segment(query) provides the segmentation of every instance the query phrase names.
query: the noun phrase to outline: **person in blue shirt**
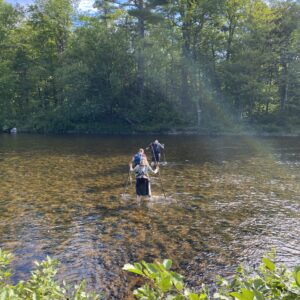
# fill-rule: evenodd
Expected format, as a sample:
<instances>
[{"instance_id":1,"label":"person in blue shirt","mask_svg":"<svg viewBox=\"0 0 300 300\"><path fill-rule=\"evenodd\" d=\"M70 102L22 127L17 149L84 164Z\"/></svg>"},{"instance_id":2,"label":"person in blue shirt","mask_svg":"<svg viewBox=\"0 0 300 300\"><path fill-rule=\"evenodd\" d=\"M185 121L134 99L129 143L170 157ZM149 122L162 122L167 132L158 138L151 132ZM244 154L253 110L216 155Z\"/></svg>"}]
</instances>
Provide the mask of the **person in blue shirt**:
<instances>
[{"instance_id":1,"label":"person in blue shirt","mask_svg":"<svg viewBox=\"0 0 300 300\"><path fill-rule=\"evenodd\" d=\"M147 159L146 155L143 148L140 148L138 152L133 156L130 164L134 167L140 164L141 159L143 158Z\"/></svg>"}]
</instances>

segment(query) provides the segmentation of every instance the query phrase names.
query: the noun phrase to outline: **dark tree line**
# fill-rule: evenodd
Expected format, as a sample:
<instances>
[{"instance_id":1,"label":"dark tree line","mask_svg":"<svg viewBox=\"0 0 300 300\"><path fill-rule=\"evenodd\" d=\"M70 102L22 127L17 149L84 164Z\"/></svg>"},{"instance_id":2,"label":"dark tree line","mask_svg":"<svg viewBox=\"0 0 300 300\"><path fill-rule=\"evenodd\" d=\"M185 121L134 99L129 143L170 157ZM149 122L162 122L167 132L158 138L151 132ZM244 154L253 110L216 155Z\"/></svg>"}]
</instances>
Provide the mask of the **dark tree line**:
<instances>
[{"instance_id":1,"label":"dark tree line","mask_svg":"<svg viewBox=\"0 0 300 300\"><path fill-rule=\"evenodd\" d=\"M98 12L94 14L78 12L71 0L38 0L26 7L14 7L0 0L0 126L4 128L16 126L24 130L43 132L63 132L68 131L97 132L163 131L175 129L196 129L202 132L240 130L246 126L272 131L279 130L290 131L300 127L300 4L296 1L272 1L270 5L261 0L130 0L126 1L108 0L96 0L94 5Z\"/></svg>"}]
</instances>

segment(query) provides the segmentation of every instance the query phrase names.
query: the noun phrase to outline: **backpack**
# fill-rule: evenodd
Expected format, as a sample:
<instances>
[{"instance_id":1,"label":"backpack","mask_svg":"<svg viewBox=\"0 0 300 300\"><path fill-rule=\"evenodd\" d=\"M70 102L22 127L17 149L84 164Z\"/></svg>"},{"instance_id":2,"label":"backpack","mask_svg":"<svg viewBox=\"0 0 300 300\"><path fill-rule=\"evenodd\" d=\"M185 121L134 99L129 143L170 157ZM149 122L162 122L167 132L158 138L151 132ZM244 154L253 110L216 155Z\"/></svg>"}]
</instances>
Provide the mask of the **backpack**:
<instances>
[{"instance_id":1,"label":"backpack","mask_svg":"<svg viewBox=\"0 0 300 300\"><path fill-rule=\"evenodd\" d=\"M134 163L135 165L139 165L142 158L142 155L138 153L139 154L135 154L134 157Z\"/></svg>"}]
</instances>

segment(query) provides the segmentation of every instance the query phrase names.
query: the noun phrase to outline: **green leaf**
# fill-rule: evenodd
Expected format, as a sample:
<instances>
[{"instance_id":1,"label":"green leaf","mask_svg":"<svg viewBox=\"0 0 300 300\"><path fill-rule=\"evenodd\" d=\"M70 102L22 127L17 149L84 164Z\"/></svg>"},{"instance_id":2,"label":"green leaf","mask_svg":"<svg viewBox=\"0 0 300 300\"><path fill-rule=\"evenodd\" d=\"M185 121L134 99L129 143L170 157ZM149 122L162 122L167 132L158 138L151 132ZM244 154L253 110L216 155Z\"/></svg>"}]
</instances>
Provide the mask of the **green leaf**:
<instances>
[{"instance_id":1,"label":"green leaf","mask_svg":"<svg viewBox=\"0 0 300 300\"><path fill-rule=\"evenodd\" d=\"M167 277L162 278L160 282L159 281L159 285L160 289L164 292L166 292L170 289L172 285L171 281L171 277L169 276L165 276Z\"/></svg>"},{"instance_id":2,"label":"green leaf","mask_svg":"<svg viewBox=\"0 0 300 300\"><path fill-rule=\"evenodd\" d=\"M170 272L173 278L174 278L179 281L183 281L184 278L185 277L175 272Z\"/></svg>"},{"instance_id":3,"label":"green leaf","mask_svg":"<svg viewBox=\"0 0 300 300\"><path fill-rule=\"evenodd\" d=\"M130 264L125 264L122 269L126 271L130 272L144 276L143 272L138 268L134 265Z\"/></svg>"},{"instance_id":4,"label":"green leaf","mask_svg":"<svg viewBox=\"0 0 300 300\"><path fill-rule=\"evenodd\" d=\"M9 270L8 270L4 272L3 275L3 276L7 278L11 276L11 274Z\"/></svg>"},{"instance_id":5,"label":"green leaf","mask_svg":"<svg viewBox=\"0 0 300 300\"><path fill-rule=\"evenodd\" d=\"M148 272L147 275L151 278L155 278L157 273L161 272L160 271L159 269L155 264L151 263L147 263L144 261L142 261L143 266L145 267ZM145 270L144 271L146 274Z\"/></svg>"},{"instance_id":6,"label":"green leaf","mask_svg":"<svg viewBox=\"0 0 300 300\"><path fill-rule=\"evenodd\" d=\"M163 266L168 270L170 270L172 266L172 260L168 259L165 259L163 262Z\"/></svg>"},{"instance_id":7,"label":"green leaf","mask_svg":"<svg viewBox=\"0 0 300 300\"><path fill-rule=\"evenodd\" d=\"M237 292L234 292L230 293L231 296L240 300L244 300L242 294L241 294Z\"/></svg>"},{"instance_id":8,"label":"green leaf","mask_svg":"<svg viewBox=\"0 0 300 300\"><path fill-rule=\"evenodd\" d=\"M172 281L178 291L181 291L183 289L184 285L183 281L182 280L178 280L174 278L173 277Z\"/></svg>"},{"instance_id":9,"label":"green leaf","mask_svg":"<svg viewBox=\"0 0 300 300\"><path fill-rule=\"evenodd\" d=\"M300 269L296 274L296 279L295 277L297 285L300 286Z\"/></svg>"},{"instance_id":10,"label":"green leaf","mask_svg":"<svg viewBox=\"0 0 300 300\"><path fill-rule=\"evenodd\" d=\"M254 287L257 289L258 289L264 286L264 283L262 279L260 278L258 278L254 280L253 283Z\"/></svg>"},{"instance_id":11,"label":"green leaf","mask_svg":"<svg viewBox=\"0 0 300 300\"><path fill-rule=\"evenodd\" d=\"M256 290L255 289L254 294L256 298L256 300L264 300L265 299L262 293Z\"/></svg>"},{"instance_id":12,"label":"green leaf","mask_svg":"<svg viewBox=\"0 0 300 300\"><path fill-rule=\"evenodd\" d=\"M242 294L245 300L253 300L254 296L254 293L252 291L245 289L242 288L242 290L241 288Z\"/></svg>"},{"instance_id":13,"label":"green leaf","mask_svg":"<svg viewBox=\"0 0 300 300\"><path fill-rule=\"evenodd\" d=\"M232 299L228 297L220 294L218 293L214 293L213 297L217 299L225 300L229 300Z\"/></svg>"},{"instance_id":14,"label":"green leaf","mask_svg":"<svg viewBox=\"0 0 300 300\"><path fill-rule=\"evenodd\" d=\"M0 295L0 300L5 300L7 295L7 291L5 290L3 290Z\"/></svg>"},{"instance_id":15,"label":"green leaf","mask_svg":"<svg viewBox=\"0 0 300 300\"><path fill-rule=\"evenodd\" d=\"M262 260L268 270L269 269L271 271L275 271L276 267L274 263L270 260L267 258L263 258Z\"/></svg>"},{"instance_id":16,"label":"green leaf","mask_svg":"<svg viewBox=\"0 0 300 300\"><path fill-rule=\"evenodd\" d=\"M245 289L241 289L242 293L234 292L230 293L230 295L240 300L253 300L254 296L254 293L252 291Z\"/></svg>"},{"instance_id":17,"label":"green leaf","mask_svg":"<svg viewBox=\"0 0 300 300\"><path fill-rule=\"evenodd\" d=\"M187 299L192 300L199 300L198 294L193 293L189 293L188 297L190 297Z\"/></svg>"}]
</instances>

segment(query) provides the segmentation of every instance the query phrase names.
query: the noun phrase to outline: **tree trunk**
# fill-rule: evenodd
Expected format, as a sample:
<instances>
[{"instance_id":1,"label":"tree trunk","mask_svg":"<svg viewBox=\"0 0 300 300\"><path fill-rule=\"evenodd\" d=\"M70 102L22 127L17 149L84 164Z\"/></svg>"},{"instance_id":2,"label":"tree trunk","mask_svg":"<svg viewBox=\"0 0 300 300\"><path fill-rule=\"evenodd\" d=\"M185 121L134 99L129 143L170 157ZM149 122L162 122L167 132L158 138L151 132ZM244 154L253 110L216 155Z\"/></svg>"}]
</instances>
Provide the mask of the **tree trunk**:
<instances>
[{"instance_id":1,"label":"tree trunk","mask_svg":"<svg viewBox=\"0 0 300 300\"><path fill-rule=\"evenodd\" d=\"M144 52L144 48L145 28L145 22L142 16L138 16L138 30L140 41L139 39L138 54L138 58L137 75L137 79L138 91L141 98L145 97L144 96L144 79L145 67ZM138 9L142 11L144 8L144 2L143 0L139 0L137 4Z\"/></svg>"},{"instance_id":2,"label":"tree trunk","mask_svg":"<svg viewBox=\"0 0 300 300\"><path fill-rule=\"evenodd\" d=\"M189 87L188 78L190 59L190 42L189 35L190 25L188 22L184 22L182 26L183 45L182 46L182 57L181 78L181 104L183 111L187 112L188 110L190 100L189 97Z\"/></svg>"},{"instance_id":3,"label":"tree trunk","mask_svg":"<svg viewBox=\"0 0 300 300\"><path fill-rule=\"evenodd\" d=\"M229 22L230 22L229 26L228 35L227 46L226 57L226 61L230 61L229 60L231 57L231 50L233 38L235 29L235 25L234 25L232 20L230 18Z\"/></svg>"},{"instance_id":4,"label":"tree trunk","mask_svg":"<svg viewBox=\"0 0 300 300\"><path fill-rule=\"evenodd\" d=\"M202 110L201 110L199 102L196 103L197 113L197 120L198 128L202 127L201 126L202 116Z\"/></svg>"},{"instance_id":5,"label":"tree trunk","mask_svg":"<svg viewBox=\"0 0 300 300\"><path fill-rule=\"evenodd\" d=\"M288 63L285 63L283 66L283 80L281 89L280 106L280 111L283 112L285 111L285 107L288 100Z\"/></svg>"}]
</instances>

